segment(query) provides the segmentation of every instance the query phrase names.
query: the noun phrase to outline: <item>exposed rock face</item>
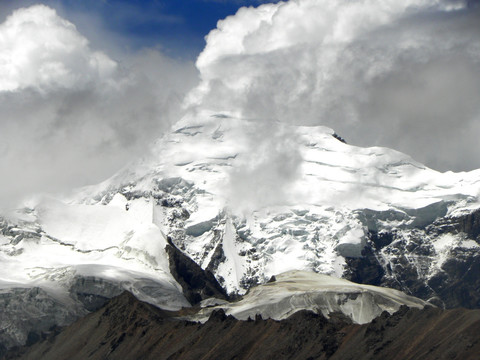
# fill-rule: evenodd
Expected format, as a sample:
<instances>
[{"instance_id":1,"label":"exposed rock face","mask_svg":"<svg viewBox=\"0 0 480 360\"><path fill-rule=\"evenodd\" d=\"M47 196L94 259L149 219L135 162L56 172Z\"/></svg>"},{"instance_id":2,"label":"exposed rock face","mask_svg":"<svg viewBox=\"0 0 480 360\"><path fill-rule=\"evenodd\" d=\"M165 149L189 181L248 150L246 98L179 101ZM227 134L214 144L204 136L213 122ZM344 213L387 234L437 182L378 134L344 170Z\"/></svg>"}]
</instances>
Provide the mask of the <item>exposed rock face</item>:
<instances>
[{"instance_id":1,"label":"exposed rock face","mask_svg":"<svg viewBox=\"0 0 480 360\"><path fill-rule=\"evenodd\" d=\"M84 309L90 312L98 310L111 298L119 295L124 291L119 283L110 282L103 279L91 276L87 277L76 276L72 282L69 291L73 299L76 299L83 305Z\"/></svg>"},{"instance_id":2,"label":"exposed rock face","mask_svg":"<svg viewBox=\"0 0 480 360\"><path fill-rule=\"evenodd\" d=\"M479 242L480 228L480 209L469 214L452 219L452 223L454 227L458 232L462 232L467 234L469 238L473 239Z\"/></svg>"},{"instance_id":3,"label":"exposed rock face","mask_svg":"<svg viewBox=\"0 0 480 360\"><path fill-rule=\"evenodd\" d=\"M445 204L437 204L429 209L440 216L433 220L429 219L427 223L420 221L411 221L408 227L401 226L387 230L380 224L385 221L385 217L372 211L366 211L364 221L369 232L367 244L362 252L362 257L345 259L348 265L345 277L355 282L383 286L398 289L414 296L430 301L439 306L449 308L463 307L480 308L480 280L478 276L480 269L480 252L478 236L480 231L478 211L452 216L442 216L445 211ZM430 218L425 210L417 211L415 215L422 214L423 219ZM413 228L411 224L417 224Z\"/></svg>"},{"instance_id":4,"label":"exposed rock face","mask_svg":"<svg viewBox=\"0 0 480 360\"><path fill-rule=\"evenodd\" d=\"M372 248L373 247L368 246L363 249L361 257L351 258L346 258L347 265L346 278L354 282L367 284L379 286L382 283L382 279L385 275L385 271L379 263Z\"/></svg>"},{"instance_id":5,"label":"exposed rock face","mask_svg":"<svg viewBox=\"0 0 480 360\"><path fill-rule=\"evenodd\" d=\"M224 289L220 286L212 273L208 270L204 270L197 264L183 253L172 243L170 238L168 238L169 243L166 247L170 265L170 271L176 280L182 287L185 296L192 305L195 305L208 298L227 299L228 297Z\"/></svg>"},{"instance_id":6,"label":"exposed rock face","mask_svg":"<svg viewBox=\"0 0 480 360\"><path fill-rule=\"evenodd\" d=\"M334 315L328 320L323 316L304 311L296 313L283 321L264 320L260 317L247 321L239 321L220 310L213 312L205 324L193 323L174 319L174 313L165 312L145 303L140 302L128 293L124 293L112 300L102 309L83 318L67 328L55 337L9 355L8 359L123 359L274 359L437 359L441 358L464 359L477 359L480 351L480 310L445 310L430 308L422 310L403 307L395 314L384 313L370 324L356 325L341 315Z\"/></svg>"},{"instance_id":7,"label":"exposed rock face","mask_svg":"<svg viewBox=\"0 0 480 360\"><path fill-rule=\"evenodd\" d=\"M78 304L70 304L68 306L39 288L16 288L0 294L0 330L0 357L9 349L20 344L33 343L50 333L58 326L65 326L71 323L80 316L85 315L87 312Z\"/></svg>"},{"instance_id":8,"label":"exposed rock face","mask_svg":"<svg viewBox=\"0 0 480 360\"><path fill-rule=\"evenodd\" d=\"M428 284L438 295L445 303L446 307L451 308L457 307L474 308L480 308L480 279L478 275L480 272L480 257L471 255L471 253L463 251L463 249L457 249L452 253L452 257L445 262L442 267L442 271L438 273L429 280Z\"/></svg>"}]
</instances>

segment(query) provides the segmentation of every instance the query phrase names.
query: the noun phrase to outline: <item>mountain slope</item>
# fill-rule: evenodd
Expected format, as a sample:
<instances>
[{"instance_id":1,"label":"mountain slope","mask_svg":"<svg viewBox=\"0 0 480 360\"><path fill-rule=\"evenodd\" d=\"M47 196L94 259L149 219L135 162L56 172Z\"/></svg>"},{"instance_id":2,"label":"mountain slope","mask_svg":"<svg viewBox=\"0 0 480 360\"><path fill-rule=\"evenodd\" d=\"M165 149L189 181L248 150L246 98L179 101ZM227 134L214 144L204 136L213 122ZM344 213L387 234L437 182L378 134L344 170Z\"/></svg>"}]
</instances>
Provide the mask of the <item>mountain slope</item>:
<instances>
[{"instance_id":1,"label":"mountain slope","mask_svg":"<svg viewBox=\"0 0 480 360\"><path fill-rule=\"evenodd\" d=\"M299 312L282 321L256 319L249 321L238 321L220 311L214 312L205 324L192 323L172 318L172 314L138 301L127 292L111 301L102 309L85 317L67 328L54 338L35 345L18 358L25 359L141 359L268 359L272 358L287 359L302 358L329 359L435 359L442 358L475 359L480 351L478 332L480 328L480 312L476 310L444 310L429 308L423 310L402 308L395 314L384 313L368 325L354 325L343 317L335 315L329 320L320 315L307 312Z\"/></svg>"},{"instance_id":2,"label":"mountain slope","mask_svg":"<svg viewBox=\"0 0 480 360\"><path fill-rule=\"evenodd\" d=\"M14 213L6 215L0 221L0 261L3 269L0 279L0 288L8 301L20 301L14 289L41 289L46 295L41 300L55 303L64 315L57 323L63 325L100 307L107 299L129 290L140 299L167 310L176 310L222 292L208 274L210 290L203 294L195 276L198 271L212 274L229 295L245 294L253 285L267 282L273 275L292 270L305 270L352 280L359 283L390 287L446 307L479 307L480 233L480 170L464 173L440 173L425 167L404 154L385 148L361 148L343 143L329 128L288 126L273 122L268 125L230 115L199 111L187 115L156 143L152 154L100 184L81 189L69 196L38 196ZM8 342L8 346L24 344L32 327L15 324L16 312L4 312ZM199 269L187 273L189 280L172 270L172 262L181 259L181 264L194 263ZM38 312L29 312L40 333L49 329Z\"/></svg>"}]
</instances>

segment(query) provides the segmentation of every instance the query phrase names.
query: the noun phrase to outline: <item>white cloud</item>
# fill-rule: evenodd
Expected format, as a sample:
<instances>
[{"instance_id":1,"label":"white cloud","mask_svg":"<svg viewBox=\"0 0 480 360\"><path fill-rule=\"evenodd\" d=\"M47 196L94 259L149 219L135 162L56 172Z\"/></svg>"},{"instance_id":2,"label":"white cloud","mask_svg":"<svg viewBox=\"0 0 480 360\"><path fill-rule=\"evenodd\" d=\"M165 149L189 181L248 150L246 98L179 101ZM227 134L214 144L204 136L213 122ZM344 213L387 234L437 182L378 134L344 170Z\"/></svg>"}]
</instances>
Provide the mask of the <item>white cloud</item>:
<instances>
[{"instance_id":1,"label":"white cloud","mask_svg":"<svg viewBox=\"0 0 480 360\"><path fill-rule=\"evenodd\" d=\"M53 88L62 87L69 88L86 86L89 82L107 79L116 71L117 64L106 55L101 52L92 51L89 47L87 39L78 33L74 25L58 16L55 10L43 5L37 5L27 8L18 9L0 25L0 91L18 91L27 88L32 88L42 91L48 91Z\"/></svg>"},{"instance_id":2,"label":"white cloud","mask_svg":"<svg viewBox=\"0 0 480 360\"><path fill-rule=\"evenodd\" d=\"M287 2L240 9L237 14L219 22L218 27L207 36L207 46L196 61L202 82L186 99L188 106L239 114L258 121L257 129L252 129L252 149L263 149L261 158L254 150L244 156L246 162L232 173L232 179L246 179L259 189L255 199L268 204L283 193L295 176L300 159L287 132L269 130L269 125L277 121L288 124L322 124L330 126L350 142L362 145L383 145L399 149L432 166L442 169L456 169L480 167L478 135L480 115L480 47L479 8L467 9L465 2L452 0L357 0L292 0ZM0 207L29 192L55 191L102 180L130 160L147 151L150 142L179 117L181 100L197 79L192 64L175 61L153 50L131 55L120 54L122 61L112 59L106 53L93 49L89 42L73 25L46 6L39 5L14 11L0 26L0 169ZM289 164L287 177L277 165L283 161ZM232 195L242 185L243 181L232 181ZM95 41L100 45L103 34L99 29Z\"/></svg>"},{"instance_id":3,"label":"white cloud","mask_svg":"<svg viewBox=\"0 0 480 360\"><path fill-rule=\"evenodd\" d=\"M298 201L290 186L301 174L300 167L302 158L300 152L298 139L292 134L291 129L277 122L252 123L245 132L246 140L246 148L251 150L240 154L236 160L235 167L231 169L229 182L224 190L228 201L228 207L237 215L244 215L267 206L295 203Z\"/></svg>"},{"instance_id":4,"label":"white cloud","mask_svg":"<svg viewBox=\"0 0 480 360\"><path fill-rule=\"evenodd\" d=\"M0 178L0 207L8 207L28 193L46 191L58 191L85 184L99 182L127 163L148 151L150 143L178 118L184 93L192 87L197 77L193 64L175 61L154 50L148 50L132 55L124 55L122 62L112 60L107 54L92 49L87 39L79 33L73 24L62 18L52 8L39 5L16 10L0 26L0 167L2 171Z\"/></svg>"},{"instance_id":5,"label":"white cloud","mask_svg":"<svg viewBox=\"0 0 480 360\"><path fill-rule=\"evenodd\" d=\"M361 145L380 145L392 147L405 152L437 169L468 169L480 167L480 160L476 155L480 149L475 134L470 131L478 127L480 88L480 45L479 10L468 10L464 1L388 0L331 1L327 0L292 0L288 2L240 9L237 14L219 22L218 27L208 35L206 47L196 62L203 82L189 95L187 103L191 106L202 106L218 111L237 111L247 118L277 120L287 123L329 125L350 142Z\"/></svg>"}]
</instances>

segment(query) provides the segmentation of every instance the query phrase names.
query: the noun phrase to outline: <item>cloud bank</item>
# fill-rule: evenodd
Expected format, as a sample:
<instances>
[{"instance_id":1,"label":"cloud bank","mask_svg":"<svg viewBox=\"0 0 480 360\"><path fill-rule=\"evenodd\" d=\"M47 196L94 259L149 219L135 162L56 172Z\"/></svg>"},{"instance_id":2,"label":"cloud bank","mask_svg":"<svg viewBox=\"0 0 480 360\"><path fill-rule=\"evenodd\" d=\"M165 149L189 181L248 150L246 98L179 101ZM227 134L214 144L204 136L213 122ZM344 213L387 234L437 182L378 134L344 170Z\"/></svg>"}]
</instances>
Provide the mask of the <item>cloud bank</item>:
<instances>
[{"instance_id":1,"label":"cloud bank","mask_svg":"<svg viewBox=\"0 0 480 360\"><path fill-rule=\"evenodd\" d=\"M125 56L121 63L112 59L106 54L91 48L87 39L79 33L74 25L58 15L55 10L42 5L15 10L0 26L0 167L2 171L0 178L0 207L10 207L22 196L29 193L47 191L59 191L73 187L101 181L131 160L146 152L151 142L174 121L178 118L183 97L196 81L196 72L192 64L175 61L154 50L147 50L133 55Z\"/></svg>"},{"instance_id":2,"label":"cloud bank","mask_svg":"<svg viewBox=\"0 0 480 360\"><path fill-rule=\"evenodd\" d=\"M121 61L95 49L74 25L46 6L38 5L16 10L0 24L0 135L0 207L8 206L24 194L42 191L56 191L103 180L129 161L148 151L149 144L180 117L182 99L196 81L199 70L201 83L189 94L183 104L194 110L198 107L235 114L258 121L256 127L251 129L251 153L232 175L232 195L243 187L260 189L253 198L269 205L281 197L295 177L300 158L288 133L280 125L271 130L271 124L320 124L330 126L350 143L366 146L381 145L401 150L436 169L466 170L480 167L478 135L480 128L480 12L477 1L437 0L337 0L292 0L240 9L237 14L219 22L206 38L207 44L197 61L197 71L191 64L172 60L156 50L147 50L131 55L119 53L121 46L104 44L101 39L112 39L112 35L94 31L95 43L114 50ZM247 199L240 194L239 203ZM92 28L99 26L94 18Z\"/></svg>"},{"instance_id":3,"label":"cloud bank","mask_svg":"<svg viewBox=\"0 0 480 360\"><path fill-rule=\"evenodd\" d=\"M268 206L282 205L291 203L295 204L298 200L292 190L291 185L301 174L300 166L302 162L302 157L299 150L298 140L289 127L279 122L265 121L250 125L244 133L246 141L246 148L250 150L242 153L236 158L235 165L229 175L229 182L224 190L227 200L227 207L236 215L245 215Z\"/></svg>"},{"instance_id":4,"label":"cloud bank","mask_svg":"<svg viewBox=\"0 0 480 360\"><path fill-rule=\"evenodd\" d=\"M241 8L236 15L219 22L217 28L209 33L206 46L197 61L202 83L188 96L187 103L190 107L202 106L217 111L231 110L251 119L276 120L289 124L323 124L331 127L351 143L364 146L382 145L398 149L438 170L468 170L480 167L478 135L480 127L480 11L473 1L389 0L292 0L275 4L266 4L256 8Z\"/></svg>"}]
</instances>

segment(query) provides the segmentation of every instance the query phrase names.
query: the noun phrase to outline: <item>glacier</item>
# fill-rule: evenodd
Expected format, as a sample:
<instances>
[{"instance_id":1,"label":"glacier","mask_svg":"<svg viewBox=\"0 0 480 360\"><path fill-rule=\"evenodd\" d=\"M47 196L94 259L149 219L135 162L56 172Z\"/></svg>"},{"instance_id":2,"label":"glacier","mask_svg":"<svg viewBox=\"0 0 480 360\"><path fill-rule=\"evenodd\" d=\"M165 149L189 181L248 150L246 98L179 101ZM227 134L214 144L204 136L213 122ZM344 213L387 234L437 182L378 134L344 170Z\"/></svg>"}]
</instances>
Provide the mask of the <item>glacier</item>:
<instances>
[{"instance_id":1,"label":"glacier","mask_svg":"<svg viewBox=\"0 0 480 360\"><path fill-rule=\"evenodd\" d=\"M150 203L152 220L164 235L170 237L177 246L203 268L211 270L229 293L244 293L252 284L264 282L274 275L291 270L307 270L342 277L349 266L345 259L361 258L366 246L373 238L390 237L389 245L378 249L375 255L379 263L387 270L390 261L398 251L393 248L420 237L431 254L426 265L410 258L419 275L430 278L441 265L440 258L455 248L479 251L476 239L461 229L460 219L480 209L478 198L480 171L457 173L441 173L428 168L402 153L382 147L362 148L346 144L335 139L333 130L320 126L291 126L272 124L288 133L300 155L297 173L288 182L286 192L269 179L255 178L255 173L240 170L244 164L257 161L262 166L261 155L250 149L249 137L258 127L253 120L205 112L184 117L170 133L157 142L153 157L144 159L135 167L130 167L100 185L83 189L68 201L72 204L83 204L87 206L107 206L119 194L129 202L143 201ZM267 191L270 184L279 197L263 199L259 189ZM435 245L441 235L455 238L441 247ZM236 186L237 178L242 178L243 186Z\"/></svg>"},{"instance_id":2,"label":"glacier","mask_svg":"<svg viewBox=\"0 0 480 360\"><path fill-rule=\"evenodd\" d=\"M39 195L26 201L24 206L2 217L0 225L0 290L14 301L24 297L25 289L40 289L47 308L52 301L63 309L65 322L97 308L107 299L127 290L142 300L168 310L176 310L193 305L184 297L181 286L171 274L166 247L169 241L205 270L212 273L231 296L243 295L255 285L266 283L272 276L293 271L308 271L367 284L391 287L440 306L457 306L458 300L445 290L450 281L455 286L456 277L475 268L479 258L480 247L475 225L478 220L480 170L462 173L438 172L424 166L403 153L380 147L363 148L341 142L332 129L321 126L299 126L271 123L273 135L263 150L284 154L294 148L296 165L284 167L295 171L278 181L261 170L272 158L262 156L261 149L252 149L250 138L258 128L258 122L231 114L203 111L188 114L155 143L152 153L100 184L79 189L68 195ZM356 322L365 322L386 309L378 306L380 297L361 295L361 304L344 306L371 306L366 315L352 315ZM8 320L9 328L2 330L21 343L26 341L29 332ZM304 309L327 299L297 298ZM452 270L452 259L466 264L467 270ZM272 314L264 309L269 316L285 317L288 311ZM38 330L48 326L39 321ZM13 310L10 319L20 315Z\"/></svg>"},{"instance_id":3,"label":"glacier","mask_svg":"<svg viewBox=\"0 0 480 360\"><path fill-rule=\"evenodd\" d=\"M275 320L283 320L300 310L309 310L317 313L321 313L328 318L331 313L341 313L349 317L354 323L361 324L368 323L385 311L391 314L399 310L400 306L404 305L415 308L423 308L431 304L414 297L409 296L397 290L366 285L359 285L346 280L305 271L298 271L294 270L280 274L267 283L253 288L240 301L209 307L205 306L199 313L186 319L203 322L207 321L213 311L223 309L227 315L231 315L240 320L254 319L259 315L264 319L271 318Z\"/></svg>"}]
</instances>

